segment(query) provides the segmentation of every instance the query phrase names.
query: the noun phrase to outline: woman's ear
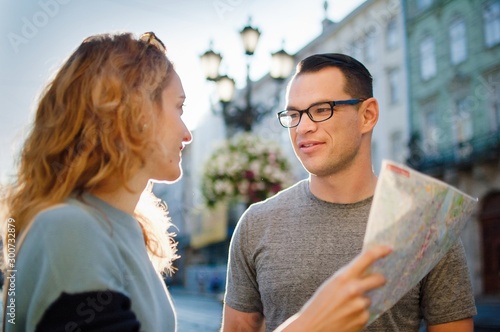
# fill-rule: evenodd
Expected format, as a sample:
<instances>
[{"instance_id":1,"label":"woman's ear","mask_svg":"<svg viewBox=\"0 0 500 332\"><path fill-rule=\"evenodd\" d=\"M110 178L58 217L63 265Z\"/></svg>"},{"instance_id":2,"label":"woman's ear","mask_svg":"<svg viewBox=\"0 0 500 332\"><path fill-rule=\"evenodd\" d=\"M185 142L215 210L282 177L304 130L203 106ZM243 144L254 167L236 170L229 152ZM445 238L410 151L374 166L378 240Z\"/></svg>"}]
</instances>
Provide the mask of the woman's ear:
<instances>
[{"instance_id":1,"label":"woman's ear","mask_svg":"<svg viewBox=\"0 0 500 332\"><path fill-rule=\"evenodd\" d=\"M379 112L378 103L375 98L371 97L362 102L361 108L362 124L361 132L366 133L372 131L378 120Z\"/></svg>"}]
</instances>

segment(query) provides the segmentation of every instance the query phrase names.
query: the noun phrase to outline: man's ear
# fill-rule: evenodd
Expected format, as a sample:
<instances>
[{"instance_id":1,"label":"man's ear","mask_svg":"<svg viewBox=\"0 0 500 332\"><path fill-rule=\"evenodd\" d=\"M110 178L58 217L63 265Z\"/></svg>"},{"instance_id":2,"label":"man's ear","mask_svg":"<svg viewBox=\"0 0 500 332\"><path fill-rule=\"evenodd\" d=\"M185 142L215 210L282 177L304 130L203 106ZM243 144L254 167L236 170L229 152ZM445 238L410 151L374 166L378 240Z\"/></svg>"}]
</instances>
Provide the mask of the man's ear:
<instances>
[{"instance_id":1,"label":"man's ear","mask_svg":"<svg viewBox=\"0 0 500 332\"><path fill-rule=\"evenodd\" d=\"M360 112L361 110L360 116L362 117L361 130L362 133L366 133L372 131L378 120L379 112L378 103L375 98L371 97L364 101L360 107Z\"/></svg>"}]
</instances>

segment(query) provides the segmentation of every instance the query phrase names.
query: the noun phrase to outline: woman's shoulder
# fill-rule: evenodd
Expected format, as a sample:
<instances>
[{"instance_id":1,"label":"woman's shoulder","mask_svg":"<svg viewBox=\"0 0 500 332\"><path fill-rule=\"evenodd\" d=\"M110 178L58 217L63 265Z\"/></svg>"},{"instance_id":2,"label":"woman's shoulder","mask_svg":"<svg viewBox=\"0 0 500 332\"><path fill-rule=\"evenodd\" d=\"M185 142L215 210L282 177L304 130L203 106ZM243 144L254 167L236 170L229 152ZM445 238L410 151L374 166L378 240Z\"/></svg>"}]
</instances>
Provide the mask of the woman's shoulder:
<instances>
[{"instance_id":1,"label":"woman's shoulder","mask_svg":"<svg viewBox=\"0 0 500 332\"><path fill-rule=\"evenodd\" d=\"M47 246L70 246L74 247L77 243L96 243L102 245L106 244L105 238L109 237L106 230L101 222L87 209L82 206L70 202L56 205L43 210L36 215L27 230L25 230L26 234L23 242L36 242L40 245Z\"/></svg>"},{"instance_id":2,"label":"woman's shoulder","mask_svg":"<svg viewBox=\"0 0 500 332\"><path fill-rule=\"evenodd\" d=\"M44 229L71 229L84 231L92 228L100 227L100 224L95 216L91 213L89 208L83 207L83 204L76 204L70 201L52 206L41 211L34 218L32 227L40 227Z\"/></svg>"},{"instance_id":3,"label":"woman's shoulder","mask_svg":"<svg viewBox=\"0 0 500 332\"><path fill-rule=\"evenodd\" d=\"M111 265L118 269L115 265L120 263L121 257L119 250L111 234L103 227L101 222L83 207L69 203L65 203L44 210L37 214L32 222L31 226L22 233L18 248L18 258L16 263L24 266L32 264L36 265L35 269L40 270L43 266L50 267L51 275L57 275L70 274L75 276L92 274L105 275L110 274L106 271ZM65 272L56 272L52 270L69 270Z\"/></svg>"},{"instance_id":4,"label":"woman's shoulder","mask_svg":"<svg viewBox=\"0 0 500 332\"><path fill-rule=\"evenodd\" d=\"M124 262L119 250L109 233L104 231L96 217L84 207L76 204L65 203L45 209L36 215L29 228L25 229L21 235L25 237L19 242L17 257L15 262L17 273L16 281L19 288L25 290L25 296L21 296L16 300L23 308L20 315L26 314L36 322L39 322L41 317L51 304L55 303L60 296L65 294L79 294L101 290L111 290L127 295L126 284L124 277Z\"/></svg>"}]
</instances>

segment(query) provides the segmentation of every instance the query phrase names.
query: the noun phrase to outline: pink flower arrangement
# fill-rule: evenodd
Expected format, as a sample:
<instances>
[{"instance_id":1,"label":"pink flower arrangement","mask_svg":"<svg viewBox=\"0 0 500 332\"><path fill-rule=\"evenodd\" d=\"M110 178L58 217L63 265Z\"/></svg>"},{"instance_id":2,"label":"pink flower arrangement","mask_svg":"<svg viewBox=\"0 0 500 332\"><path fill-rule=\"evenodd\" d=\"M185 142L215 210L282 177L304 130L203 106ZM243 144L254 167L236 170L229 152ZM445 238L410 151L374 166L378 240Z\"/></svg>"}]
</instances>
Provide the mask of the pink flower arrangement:
<instances>
[{"instance_id":1,"label":"pink flower arrangement","mask_svg":"<svg viewBox=\"0 0 500 332\"><path fill-rule=\"evenodd\" d=\"M282 152L280 147L274 142L263 139L250 133L243 133L225 142L222 146L216 149L209 158L204 166L202 185L202 193L208 206L213 208L218 202L225 201L242 202L248 205L266 199L292 184L294 179L289 162Z\"/></svg>"}]
</instances>

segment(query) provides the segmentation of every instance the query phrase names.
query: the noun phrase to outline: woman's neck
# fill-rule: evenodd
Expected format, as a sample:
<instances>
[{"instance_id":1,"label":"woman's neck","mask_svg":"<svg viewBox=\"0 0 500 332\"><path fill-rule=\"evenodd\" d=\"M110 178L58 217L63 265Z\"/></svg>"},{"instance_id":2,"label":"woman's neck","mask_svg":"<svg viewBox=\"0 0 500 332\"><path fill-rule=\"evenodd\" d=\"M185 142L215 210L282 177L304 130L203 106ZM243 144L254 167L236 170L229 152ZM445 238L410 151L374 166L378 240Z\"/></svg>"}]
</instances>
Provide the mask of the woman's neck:
<instances>
[{"instance_id":1,"label":"woman's neck","mask_svg":"<svg viewBox=\"0 0 500 332\"><path fill-rule=\"evenodd\" d=\"M132 215L139 201L141 195L148 183L148 179L144 179L139 174L133 178L125 185L116 179L109 179L106 184L98 189L90 191L90 193L100 199L117 209L121 210Z\"/></svg>"}]
</instances>

